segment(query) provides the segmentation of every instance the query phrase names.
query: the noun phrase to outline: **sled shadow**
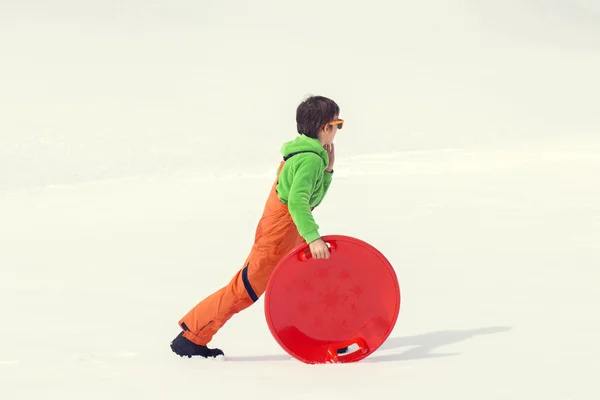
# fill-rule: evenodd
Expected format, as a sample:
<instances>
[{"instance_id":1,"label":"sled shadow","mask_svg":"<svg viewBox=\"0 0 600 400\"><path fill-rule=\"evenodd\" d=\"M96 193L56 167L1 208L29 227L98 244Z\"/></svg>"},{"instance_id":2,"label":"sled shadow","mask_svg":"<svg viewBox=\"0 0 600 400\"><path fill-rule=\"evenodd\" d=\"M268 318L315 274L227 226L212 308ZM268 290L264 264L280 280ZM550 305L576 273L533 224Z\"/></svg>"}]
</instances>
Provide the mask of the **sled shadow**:
<instances>
[{"instance_id":1,"label":"sled shadow","mask_svg":"<svg viewBox=\"0 0 600 400\"><path fill-rule=\"evenodd\" d=\"M390 338L371 356L365 359L364 362L376 362L397 361L423 359L440 358L458 355L460 353L443 353L433 352L438 348L449 345L472 339L478 336L499 333L509 331L511 327L489 327L483 328L464 330L452 330L440 331L411 336ZM410 346L410 349L400 353L381 355L376 355L383 351L398 349Z\"/></svg>"},{"instance_id":2,"label":"sled shadow","mask_svg":"<svg viewBox=\"0 0 600 400\"><path fill-rule=\"evenodd\" d=\"M478 336L504 332L508 331L513 328L507 327L488 327L483 328L464 330L450 330L433 332L411 336L389 338L375 353L361 362L382 362L438 358L455 356L460 353L435 353L434 351L441 347L472 339ZM226 357L229 361L244 362L279 361L288 361L294 359L286 354L279 354L277 355L238 356ZM407 347L411 348L401 353L378 355L381 352L403 348Z\"/></svg>"}]
</instances>

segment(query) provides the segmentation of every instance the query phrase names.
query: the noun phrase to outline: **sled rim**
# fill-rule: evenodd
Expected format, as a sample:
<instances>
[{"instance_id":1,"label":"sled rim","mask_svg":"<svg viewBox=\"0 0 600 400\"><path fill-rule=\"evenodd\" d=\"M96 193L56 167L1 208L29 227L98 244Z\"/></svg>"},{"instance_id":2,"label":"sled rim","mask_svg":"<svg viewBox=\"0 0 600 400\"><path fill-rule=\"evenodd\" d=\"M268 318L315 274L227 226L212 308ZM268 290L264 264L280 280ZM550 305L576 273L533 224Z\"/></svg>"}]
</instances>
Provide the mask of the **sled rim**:
<instances>
[{"instance_id":1,"label":"sled rim","mask_svg":"<svg viewBox=\"0 0 600 400\"><path fill-rule=\"evenodd\" d=\"M386 331L381 337L380 343L375 346L370 346L369 353L358 355L353 358L352 362L358 362L368 357L377 351L387 340L397 325L401 304L401 293L400 286L396 272L392 265L382 252L365 241L350 236L342 235L328 235L320 238L326 241L345 241L354 243L374 254L385 268L392 278L392 285L396 294L394 297L394 309L390 325ZM305 243L301 243L288 252L278 263L274 269L270 277L265 290L264 309L265 315L270 333L279 345L288 355L305 363L310 364L315 364L319 363L305 358L291 351L285 343L281 339L273 323L271 309L269 306L269 301L271 290L285 263L294 257L298 257L299 253L310 247Z\"/></svg>"}]
</instances>

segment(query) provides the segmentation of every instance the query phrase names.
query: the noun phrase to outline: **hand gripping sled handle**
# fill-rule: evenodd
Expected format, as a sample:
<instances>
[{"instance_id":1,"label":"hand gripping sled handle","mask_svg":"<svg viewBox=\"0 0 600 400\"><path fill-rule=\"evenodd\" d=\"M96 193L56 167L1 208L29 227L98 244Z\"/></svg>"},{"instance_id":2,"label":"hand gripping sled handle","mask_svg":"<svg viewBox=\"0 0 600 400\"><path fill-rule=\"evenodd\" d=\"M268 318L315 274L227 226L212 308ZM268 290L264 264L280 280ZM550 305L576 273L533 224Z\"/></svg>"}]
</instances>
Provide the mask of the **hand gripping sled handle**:
<instances>
[{"instance_id":1,"label":"hand gripping sled handle","mask_svg":"<svg viewBox=\"0 0 600 400\"><path fill-rule=\"evenodd\" d=\"M298 255L299 260L304 261L306 261L312 258L312 254L308 245L304 250L300 251ZM337 244L335 241L331 241L325 240L325 243L328 245L330 253L331 253L337 249Z\"/></svg>"},{"instance_id":2,"label":"hand gripping sled handle","mask_svg":"<svg viewBox=\"0 0 600 400\"><path fill-rule=\"evenodd\" d=\"M356 360L369 353L369 348L367 342L362 338L357 338L349 341L339 343L329 347L327 353L327 359L329 363L347 363L352 362ZM340 355L337 353L338 349L351 346L355 344L359 347L358 350L345 354Z\"/></svg>"}]
</instances>

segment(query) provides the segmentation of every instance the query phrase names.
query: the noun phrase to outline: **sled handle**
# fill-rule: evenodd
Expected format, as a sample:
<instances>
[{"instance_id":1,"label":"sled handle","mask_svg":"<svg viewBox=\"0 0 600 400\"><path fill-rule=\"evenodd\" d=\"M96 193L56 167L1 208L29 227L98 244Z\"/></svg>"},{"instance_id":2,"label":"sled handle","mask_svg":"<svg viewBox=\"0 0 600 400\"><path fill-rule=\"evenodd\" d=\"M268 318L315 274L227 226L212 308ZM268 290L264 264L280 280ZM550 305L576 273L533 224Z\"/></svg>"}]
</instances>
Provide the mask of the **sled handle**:
<instances>
[{"instance_id":1,"label":"sled handle","mask_svg":"<svg viewBox=\"0 0 600 400\"><path fill-rule=\"evenodd\" d=\"M308 245L299 253L298 258L302 261L306 261L312 258L312 254ZM337 249L337 243L334 241L325 240L325 243L328 245L330 253L331 253Z\"/></svg>"},{"instance_id":2,"label":"sled handle","mask_svg":"<svg viewBox=\"0 0 600 400\"><path fill-rule=\"evenodd\" d=\"M327 353L327 359L329 363L346 363L355 361L364 355L369 353L369 348L366 342L363 338L357 338L355 339L339 343L329 347ZM358 350L345 354L340 355L337 353L338 349L350 346L356 344L359 348Z\"/></svg>"}]
</instances>

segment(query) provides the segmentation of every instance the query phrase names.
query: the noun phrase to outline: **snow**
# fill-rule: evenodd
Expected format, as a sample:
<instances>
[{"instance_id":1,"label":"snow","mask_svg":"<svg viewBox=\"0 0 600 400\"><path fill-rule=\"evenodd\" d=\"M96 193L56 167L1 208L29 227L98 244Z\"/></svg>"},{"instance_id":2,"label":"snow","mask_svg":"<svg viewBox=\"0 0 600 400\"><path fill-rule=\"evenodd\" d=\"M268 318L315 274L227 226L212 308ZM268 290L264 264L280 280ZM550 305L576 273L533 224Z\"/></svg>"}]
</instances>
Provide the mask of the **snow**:
<instances>
[{"instance_id":1,"label":"snow","mask_svg":"<svg viewBox=\"0 0 600 400\"><path fill-rule=\"evenodd\" d=\"M592 1L507 1L484 4L434 1L415 3L372 1L367 4L340 2L238 2L234 5L181 1L83 3L64 0L51 3L30 1L0 4L0 316L0 399L151 399L228 396L251 399L411 398L592 400L600 397L596 375L600 367L599 273L600 257L600 49L598 45L599 7ZM314 213L323 234L344 234L364 239L382 251L395 267L403 296L398 322L387 342L372 356L356 364L305 365L289 357L272 338L264 319L262 300L231 320L213 340L227 355L218 361L175 357L168 345L178 332L177 320L203 297L228 282L246 256L278 163L280 143L295 137L294 107L307 93L321 93L338 100L347 123L336 139L336 175L327 199Z\"/></svg>"}]
</instances>

